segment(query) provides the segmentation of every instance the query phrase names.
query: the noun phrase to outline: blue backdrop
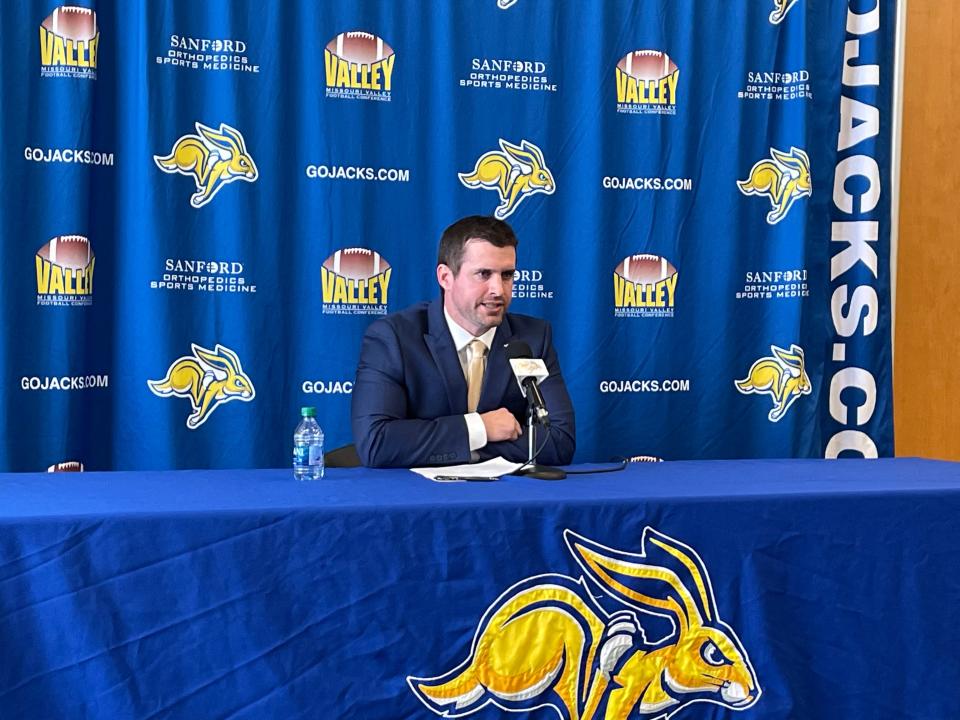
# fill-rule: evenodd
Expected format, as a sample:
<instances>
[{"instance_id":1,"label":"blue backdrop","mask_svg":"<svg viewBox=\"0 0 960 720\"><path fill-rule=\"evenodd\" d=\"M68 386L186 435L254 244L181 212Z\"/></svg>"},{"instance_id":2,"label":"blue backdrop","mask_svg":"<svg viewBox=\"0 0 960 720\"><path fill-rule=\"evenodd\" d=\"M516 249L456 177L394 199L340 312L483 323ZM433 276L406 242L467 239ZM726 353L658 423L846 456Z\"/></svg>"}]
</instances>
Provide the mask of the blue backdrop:
<instances>
[{"instance_id":1,"label":"blue backdrop","mask_svg":"<svg viewBox=\"0 0 960 720\"><path fill-rule=\"evenodd\" d=\"M889 261L894 0L758 0L565 3L547 0L289 2L100 2L60 7L35 0L0 5L0 63L3 87L0 239L4 260L0 470L286 466L300 405L316 405L330 447L350 442L350 395L361 334L374 317L436 295L436 246L443 227L464 214L496 214L512 224L520 238L513 310L551 319L562 366L578 415L578 461L641 453L670 458L892 455Z\"/></svg>"}]
</instances>

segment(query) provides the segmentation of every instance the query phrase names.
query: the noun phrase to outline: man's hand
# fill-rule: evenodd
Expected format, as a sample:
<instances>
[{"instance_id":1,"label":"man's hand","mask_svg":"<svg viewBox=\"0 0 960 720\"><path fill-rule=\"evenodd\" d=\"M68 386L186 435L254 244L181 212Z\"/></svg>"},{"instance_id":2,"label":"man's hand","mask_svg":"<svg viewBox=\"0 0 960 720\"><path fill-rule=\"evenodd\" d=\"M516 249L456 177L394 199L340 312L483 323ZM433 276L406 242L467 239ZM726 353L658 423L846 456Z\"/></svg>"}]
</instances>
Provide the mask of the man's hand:
<instances>
[{"instance_id":1,"label":"man's hand","mask_svg":"<svg viewBox=\"0 0 960 720\"><path fill-rule=\"evenodd\" d=\"M480 417L484 425L487 435L488 442L506 441L513 441L520 437L521 433L521 427L511 412L505 408L500 408L496 410L481 414Z\"/></svg>"}]
</instances>

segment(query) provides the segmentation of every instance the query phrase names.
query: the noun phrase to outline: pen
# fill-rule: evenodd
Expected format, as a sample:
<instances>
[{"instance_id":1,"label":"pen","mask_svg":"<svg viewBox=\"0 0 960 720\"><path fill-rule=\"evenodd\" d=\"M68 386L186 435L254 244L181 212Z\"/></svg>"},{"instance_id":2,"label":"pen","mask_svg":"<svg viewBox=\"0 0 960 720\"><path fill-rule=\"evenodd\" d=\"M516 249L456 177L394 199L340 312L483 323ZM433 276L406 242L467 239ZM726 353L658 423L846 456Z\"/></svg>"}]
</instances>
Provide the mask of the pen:
<instances>
[{"instance_id":1,"label":"pen","mask_svg":"<svg viewBox=\"0 0 960 720\"><path fill-rule=\"evenodd\" d=\"M441 482L453 482L457 481L476 482L489 482L498 480L501 478L494 476L464 476L442 475L437 475L434 480Z\"/></svg>"}]
</instances>

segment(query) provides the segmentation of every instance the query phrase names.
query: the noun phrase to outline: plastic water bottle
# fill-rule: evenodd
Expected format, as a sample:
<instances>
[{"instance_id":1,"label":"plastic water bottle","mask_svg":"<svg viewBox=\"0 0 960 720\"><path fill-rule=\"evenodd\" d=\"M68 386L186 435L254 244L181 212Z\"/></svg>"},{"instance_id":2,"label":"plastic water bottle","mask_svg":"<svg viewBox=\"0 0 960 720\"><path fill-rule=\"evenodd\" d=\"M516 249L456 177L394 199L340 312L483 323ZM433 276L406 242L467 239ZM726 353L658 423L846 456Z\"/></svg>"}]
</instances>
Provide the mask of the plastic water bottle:
<instances>
[{"instance_id":1,"label":"plastic water bottle","mask_svg":"<svg viewBox=\"0 0 960 720\"><path fill-rule=\"evenodd\" d=\"M301 407L301 413L302 419L294 432L293 464L294 476L299 480L314 480L322 478L324 474L324 434L316 420L316 407Z\"/></svg>"}]
</instances>

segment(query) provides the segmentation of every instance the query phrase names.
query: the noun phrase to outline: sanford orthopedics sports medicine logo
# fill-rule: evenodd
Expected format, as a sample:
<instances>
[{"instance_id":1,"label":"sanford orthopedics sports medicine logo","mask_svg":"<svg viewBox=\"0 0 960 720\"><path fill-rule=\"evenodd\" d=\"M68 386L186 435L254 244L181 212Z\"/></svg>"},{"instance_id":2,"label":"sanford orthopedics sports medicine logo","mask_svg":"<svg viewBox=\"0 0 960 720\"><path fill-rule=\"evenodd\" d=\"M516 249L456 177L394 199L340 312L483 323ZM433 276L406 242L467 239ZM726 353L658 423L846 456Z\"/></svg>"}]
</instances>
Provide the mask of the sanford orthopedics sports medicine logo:
<instances>
[{"instance_id":1,"label":"sanford orthopedics sports medicine logo","mask_svg":"<svg viewBox=\"0 0 960 720\"><path fill-rule=\"evenodd\" d=\"M164 378L160 380L148 380L147 384L151 392L159 397L176 397L189 398L193 410L186 420L187 427L192 430L205 423L215 409L227 402L234 400L249 402L255 398L255 389L251 380L244 372L237 354L226 346L217 343L213 351L191 343L192 355L180 357L170 365Z\"/></svg>"},{"instance_id":2,"label":"sanford orthopedics sports medicine logo","mask_svg":"<svg viewBox=\"0 0 960 720\"><path fill-rule=\"evenodd\" d=\"M90 306L93 302L93 287L95 256L88 239L81 235L61 235L51 239L37 250L35 257L37 292L37 305L46 306Z\"/></svg>"},{"instance_id":3,"label":"sanford orthopedics sports medicine logo","mask_svg":"<svg viewBox=\"0 0 960 720\"><path fill-rule=\"evenodd\" d=\"M768 17L770 23L775 24L779 24L783 21L787 14L797 2L797 0L772 0L773 8Z\"/></svg>"},{"instance_id":4,"label":"sanford orthopedics sports medicine logo","mask_svg":"<svg viewBox=\"0 0 960 720\"><path fill-rule=\"evenodd\" d=\"M677 89L680 71L676 64L666 53L656 50L635 50L622 57L615 68L617 112L631 114L646 114L675 115L677 111Z\"/></svg>"},{"instance_id":5,"label":"sanford orthopedics sports medicine logo","mask_svg":"<svg viewBox=\"0 0 960 720\"><path fill-rule=\"evenodd\" d=\"M652 254L634 254L623 259L617 266L613 274L614 294L614 313L616 317L673 317L678 276L678 269L664 257Z\"/></svg>"},{"instance_id":6,"label":"sanford orthopedics sports medicine logo","mask_svg":"<svg viewBox=\"0 0 960 720\"><path fill-rule=\"evenodd\" d=\"M809 297L808 272L806 268L782 270L752 270L745 273L743 287L735 293L736 300L768 300Z\"/></svg>"},{"instance_id":7,"label":"sanford orthopedics sports medicine logo","mask_svg":"<svg viewBox=\"0 0 960 720\"><path fill-rule=\"evenodd\" d=\"M516 58L496 58L474 57L470 61L469 73L459 79L459 86L465 88L507 90L526 92L557 92L557 84L550 79L547 62L536 60L528 60Z\"/></svg>"},{"instance_id":8,"label":"sanford orthopedics sports medicine logo","mask_svg":"<svg viewBox=\"0 0 960 720\"><path fill-rule=\"evenodd\" d=\"M457 173L461 182L466 188L492 190L498 193L501 202L494 212L495 218L504 219L513 213L522 201L534 194L541 193L549 195L554 193L556 186L552 173L547 166L540 148L527 140L522 140L519 146L499 138L500 149L487 152L479 157L472 172Z\"/></svg>"},{"instance_id":9,"label":"sanford orthopedics sports medicine logo","mask_svg":"<svg viewBox=\"0 0 960 720\"><path fill-rule=\"evenodd\" d=\"M387 313L389 284L392 276L392 268L389 262L377 252L364 248L346 248L335 251L321 266L322 310L323 314L364 315L383 315Z\"/></svg>"},{"instance_id":10,"label":"sanford orthopedics sports medicine logo","mask_svg":"<svg viewBox=\"0 0 960 720\"><path fill-rule=\"evenodd\" d=\"M773 422L780 421L795 401L802 395L809 395L812 391L811 383L805 369L804 350L792 343L789 350L771 344L772 355L759 358L752 365L745 379L735 381L735 387L741 394L765 394L770 396L773 406L768 415L768 419Z\"/></svg>"},{"instance_id":11,"label":"sanford orthopedics sports medicine logo","mask_svg":"<svg viewBox=\"0 0 960 720\"><path fill-rule=\"evenodd\" d=\"M70 77L90 79L96 79L100 35L96 20L96 14L92 9L75 6L58 6L42 22L39 28L41 73L41 77Z\"/></svg>"},{"instance_id":12,"label":"sanford orthopedics sports medicine logo","mask_svg":"<svg viewBox=\"0 0 960 720\"><path fill-rule=\"evenodd\" d=\"M197 135L188 134L180 136L167 156L155 155L153 160L164 173L188 175L195 182L196 192L190 197L190 205L197 209L211 201L224 185L239 180L254 182L258 176L258 171L253 159L247 150L244 138L238 130L224 123L216 130L196 121Z\"/></svg>"},{"instance_id":13,"label":"sanford orthopedics sports medicine logo","mask_svg":"<svg viewBox=\"0 0 960 720\"><path fill-rule=\"evenodd\" d=\"M755 704L762 692L748 654L733 628L721 619L706 564L693 548L648 526L643 531L639 553L613 549L567 529L563 539L578 568L577 577L551 573L528 577L510 587L491 603L478 622L471 646L461 664L436 677L410 676L406 679L413 693L430 710L445 717L463 717L490 705L510 713L551 706L563 719L640 718L663 720L694 703L706 702L739 711ZM434 671L427 657L421 667Z\"/></svg>"},{"instance_id":14,"label":"sanford orthopedics sports medicine logo","mask_svg":"<svg viewBox=\"0 0 960 720\"><path fill-rule=\"evenodd\" d=\"M554 300L554 291L551 285L546 284L544 272L540 269L519 268L515 271L512 292L512 299L517 300L533 299L544 300Z\"/></svg>"},{"instance_id":15,"label":"sanford orthopedics sports medicine logo","mask_svg":"<svg viewBox=\"0 0 960 720\"><path fill-rule=\"evenodd\" d=\"M172 33L169 38L169 45L164 54L155 56L156 64L183 69L217 72L223 71L255 74L260 72L260 66L250 61L247 52L247 43L241 40L231 39L218 39L184 36Z\"/></svg>"},{"instance_id":16,"label":"sanford orthopedics sports medicine logo","mask_svg":"<svg viewBox=\"0 0 960 720\"><path fill-rule=\"evenodd\" d=\"M772 226L785 218L795 201L812 194L810 163L808 155L801 149L792 146L789 153L770 147L770 159L763 159L754 164L746 180L737 182L738 189L745 195L755 195L768 197L773 209L766 215L766 222Z\"/></svg>"},{"instance_id":17,"label":"sanford orthopedics sports medicine logo","mask_svg":"<svg viewBox=\"0 0 960 720\"><path fill-rule=\"evenodd\" d=\"M150 280L150 288L158 290L209 293L224 293L237 294L256 293L257 287L246 277L244 263L234 260L223 260L188 258L165 258L163 268L163 272L159 280Z\"/></svg>"},{"instance_id":18,"label":"sanford orthopedics sports medicine logo","mask_svg":"<svg viewBox=\"0 0 960 720\"><path fill-rule=\"evenodd\" d=\"M782 102L797 100L813 100L813 95L810 80L810 72L805 69L783 71L759 70L750 70L746 72L742 89L738 91L737 96L739 100Z\"/></svg>"},{"instance_id":19,"label":"sanford orthopedics sports medicine logo","mask_svg":"<svg viewBox=\"0 0 960 720\"><path fill-rule=\"evenodd\" d=\"M324 50L326 97L380 101L390 102L392 95L392 78L396 56L392 47L379 36L363 31L342 32L329 42Z\"/></svg>"}]
</instances>

